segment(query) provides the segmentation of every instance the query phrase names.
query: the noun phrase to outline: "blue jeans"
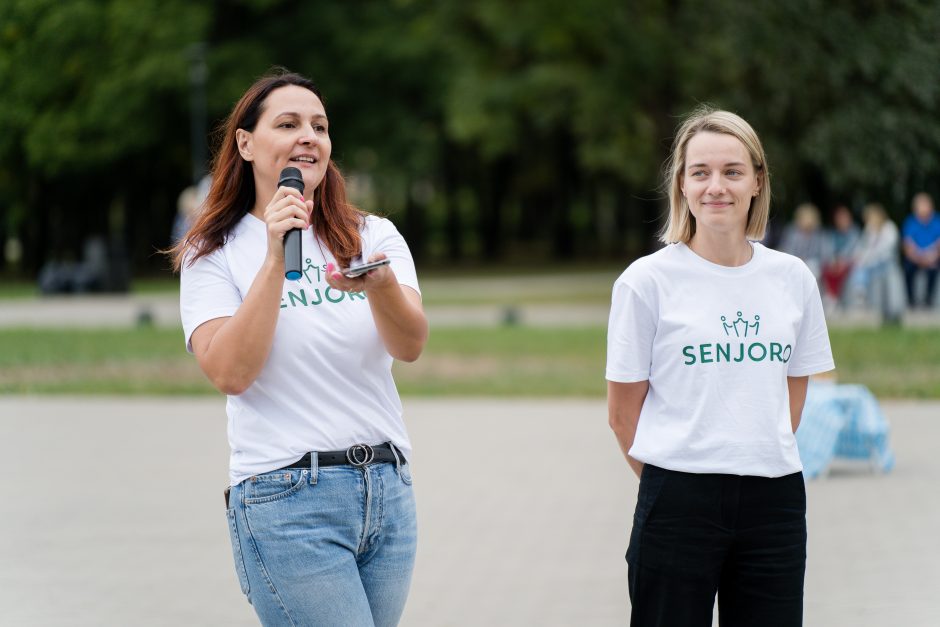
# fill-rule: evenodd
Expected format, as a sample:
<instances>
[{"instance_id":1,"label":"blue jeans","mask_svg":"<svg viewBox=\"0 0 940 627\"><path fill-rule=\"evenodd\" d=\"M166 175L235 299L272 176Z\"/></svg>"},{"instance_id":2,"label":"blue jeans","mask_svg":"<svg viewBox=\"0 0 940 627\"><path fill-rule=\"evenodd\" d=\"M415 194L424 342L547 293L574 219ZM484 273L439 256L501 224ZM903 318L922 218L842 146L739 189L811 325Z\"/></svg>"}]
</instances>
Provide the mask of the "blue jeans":
<instances>
[{"instance_id":1,"label":"blue jeans","mask_svg":"<svg viewBox=\"0 0 940 627\"><path fill-rule=\"evenodd\" d=\"M231 488L227 514L236 569L241 587L264 625L376 627L396 626L404 608L412 574L416 545L416 518L410 471L408 464L379 463L359 468L348 466L317 467L315 454L310 469L281 470L254 476Z\"/></svg>"}]
</instances>

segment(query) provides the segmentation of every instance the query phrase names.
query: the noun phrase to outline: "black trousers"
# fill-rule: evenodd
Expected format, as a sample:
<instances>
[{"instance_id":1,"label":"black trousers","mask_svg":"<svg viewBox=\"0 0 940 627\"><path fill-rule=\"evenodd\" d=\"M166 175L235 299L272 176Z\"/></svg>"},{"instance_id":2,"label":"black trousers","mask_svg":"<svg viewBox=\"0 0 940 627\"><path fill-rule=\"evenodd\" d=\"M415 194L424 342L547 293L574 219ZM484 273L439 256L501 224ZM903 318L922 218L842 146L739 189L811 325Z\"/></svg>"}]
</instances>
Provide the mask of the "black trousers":
<instances>
[{"instance_id":1,"label":"black trousers","mask_svg":"<svg viewBox=\"0 0 940 627\"><path fill-rule=\"evenodd\" d=\"M933 308L936 281L940 269L936 268L930 268L928 269L920 267L906 259L904 259L903 267L904 271L908 302L909 307L914 307L918 304L915 301L915 280L918 273L924 272L926 276L926 287L923 306L928 309Z\"/></svg>"},{"instance_id":2,"label":"black trousers","mask_svg":"<svg viewBox=\"0 0 940 627\"><path fill-rule=\"evenodd\" d=\"M647 464L643 470L627 557L632 627L711 627L716 592L718 596L719 624L723 627L795 627L802 624L803 592L806 555L806 497L802 472L778 478L712 474L693 474L667 470Z\"/></svg>"}]
</instances>

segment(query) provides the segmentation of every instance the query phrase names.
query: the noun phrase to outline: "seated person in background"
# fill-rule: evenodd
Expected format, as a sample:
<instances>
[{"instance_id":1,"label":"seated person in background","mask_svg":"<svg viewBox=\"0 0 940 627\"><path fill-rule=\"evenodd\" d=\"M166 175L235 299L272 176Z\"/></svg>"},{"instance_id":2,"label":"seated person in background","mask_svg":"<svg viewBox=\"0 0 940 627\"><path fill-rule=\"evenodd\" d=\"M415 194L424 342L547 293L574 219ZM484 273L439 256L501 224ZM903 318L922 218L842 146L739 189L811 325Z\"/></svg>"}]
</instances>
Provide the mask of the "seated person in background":
<instances>
[{"instance_id":1,"label":"seated person in background","mask_svg":"<svg viewBox=\"0 0 940 627\"><path fill-rule=\"evenodd\" d=\"M795 210L793 221L785 230L780 245L780 251L796 256L804 261L818 281L822 274L823 265L828 259L830 255L830 242L822 229L819 211L815 205L808 203L802 203Z\"/></svg>"},{"instance_id":2,"label":"seated person in background","mask_svg":"<svg viewBox=\"0 0 940 627\"><path fill-rule=\"evenodd\" d=\"M912 213L906 219L903 225L903 263L908 305L913 308L917 306L915 290L917 275L922 272L926 275L926 285L925 296L922 304L925 309L932 308L934 301L934 293L937 275L940 264L940 218L935 213L932 199L927 193L919 193L912 199Z\"/></svg>"},{"instance_id":3,"label":"seated person in background","mask_svg":"<svg viewBox=\"0 0 940 627\"><path fill-rule=\"evenodd\" d=\"M849 286L855 303L862 302L882 312L886 318L895 321L899 319L904 307L902 281L898 264L899 233L897 227L889 218L883 206L877 203L870 203L863 209L864 229L855 250L852 269L849 279Z\"/></svg>"},{"instance_id":4,"label":"seated person in background","mask_svg":"<svg viewBox=\"0 0 940 627\"><path fill-rule=\"evenodd\" d=\"M823 264L822 277L825 289L824 300L834 304L841 301L844 285L851 269L853 256L860 237L860 232L848 207L841 204L835 207L832 214L833 229L829 232L830 246L830 258Z\"/></svg>"}]
</instances>

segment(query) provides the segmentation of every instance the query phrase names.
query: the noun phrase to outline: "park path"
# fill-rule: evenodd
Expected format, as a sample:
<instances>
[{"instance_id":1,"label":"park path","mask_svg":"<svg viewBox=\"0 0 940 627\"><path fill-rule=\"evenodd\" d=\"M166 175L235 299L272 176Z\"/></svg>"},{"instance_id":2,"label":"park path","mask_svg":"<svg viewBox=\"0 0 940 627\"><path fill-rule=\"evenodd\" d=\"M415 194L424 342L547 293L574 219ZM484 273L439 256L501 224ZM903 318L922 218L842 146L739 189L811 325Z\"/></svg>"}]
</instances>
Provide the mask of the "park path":
<instances>
[{"instance_id":1,"label":"park path","mask_svg":"<svg viewBox=\"0 0 940 627\"><path fill-rule=\"evenodd\" d=\"M226 480L227 449L223 398L179 398L0 397L0 551L0 624L21 627L230 626L258 624L239 591L230 554L221 492ZM627 610L625 551L636 487L606 425L606 409L603 400L505 400L405 399L406 420L412 434L420 535L417 567L402 627L540 626L548 627L624 625ZM827 477L808 484L810 534L805 624L810 627L937 626L940 622L940 534L940 500L936 495L940 479L940 403L884 402L898 464L891 474L879 475L857 465L838 464Z\"/></svg>"},{"instance_id":2,"label":"park path","mask_svg":"<svg viewBox=\"0 0 940 627\"><path fill-rule=\"evenodd\" d=\"M58 296L30 299L13 299L0 301L0 328L99 328L103 327L128 328L142 323L171 328L180 328L179 297L173 293L152 295L106 295ZM508 323L542 327L607 326L609 305L588 299L583 302L538 302L514 301L512 294L502 289L494 293L505 298L502 302L438 304L425 306L426 312L432 328L463 326L495 326ZM865 311L833 312L827 319L831 327L878 327L881 319L873 312ZM940 328L940 310L931 312L916 311L905 313L904 326ZM507 281L523 283L525 278L504 278L498 279L498 284L504 289Z\"/></svg>"}]
</instances>

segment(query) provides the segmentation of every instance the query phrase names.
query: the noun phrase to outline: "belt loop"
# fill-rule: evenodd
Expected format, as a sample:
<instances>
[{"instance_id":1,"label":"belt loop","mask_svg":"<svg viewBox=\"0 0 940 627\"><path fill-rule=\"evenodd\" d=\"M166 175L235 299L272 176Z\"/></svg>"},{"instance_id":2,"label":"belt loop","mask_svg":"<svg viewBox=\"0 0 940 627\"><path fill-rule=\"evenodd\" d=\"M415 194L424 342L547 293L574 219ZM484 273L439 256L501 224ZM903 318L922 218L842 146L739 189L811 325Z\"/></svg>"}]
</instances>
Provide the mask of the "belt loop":
<instances>
[{"instance_id":1,"label":"belt loop","mask_svg":"<svg viewBox=\"0 0 940 627\"><path fill-rule=\"evenodd\" d=\"M401 476L401 465L402 465L400 453L396 446L390 441L388 443L391 451L395 458L396 468L396 472Z\"/></svg>"},{"instance_id":2,"label":"belt loop","mask_svg":"<svg viewBox=\"0 0 940 627\"><path fill-rule=\"evenodd\" d=\"M312 450L310 453L311 466L310 464L310 478L309 483L314 486L317 482L318 476L318 453Z\"/></svg>"}]
</instances>

